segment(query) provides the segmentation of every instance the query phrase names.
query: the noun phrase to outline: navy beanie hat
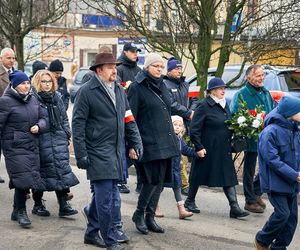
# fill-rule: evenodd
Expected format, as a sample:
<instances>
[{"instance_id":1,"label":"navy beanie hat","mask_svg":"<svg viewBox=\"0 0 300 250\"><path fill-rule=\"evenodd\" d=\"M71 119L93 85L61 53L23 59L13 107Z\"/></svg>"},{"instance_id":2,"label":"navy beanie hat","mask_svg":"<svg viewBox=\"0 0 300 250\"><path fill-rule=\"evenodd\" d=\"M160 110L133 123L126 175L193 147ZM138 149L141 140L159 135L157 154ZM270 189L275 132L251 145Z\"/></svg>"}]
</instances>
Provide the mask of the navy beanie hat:
<instances>
[{"instance_id":1,"label":"navy beanie hat","mask_svg":"<svg viewBox=\"0 0 300 250\"><path fill-rule=\"evenodd\" d=\"M283 116L286 118L288 118L300 112L300 99L295 97L289 96L283 96L279 102L278 105L278 112Z\"/></svg>"},{"instance_id":2,"label":"navy beanie hat","mask_svg":"<svg viewBox=\"0 0 300 250\"><path fill-rule=\"evenodd\" d=\"M181 67L182 69L182 65L180 61L174 57L172 57L168 59L167 66L167 71L169 72L178 67Z\"/></svg>"},{"instance_id":3,"label":"navy beanie hat","mask_svg":"<svg viewBox=\"0 0 300 250\"><path fill-rule=\"evenodd\" d=\"M64 68L62 62L59 60L57 59L51 62L49 67L49 71L54 72L63 72Z\"/></svg>"},{"instance_id":4,"label":"navy beanie hat","mask_svg":"<svg viewBox=\"0 0 300 250\"><path fill-rule=\"evenodd\" d=\"M13 71L10 75L9 73L9 79L11 83L13 88L15 88L20 84L25 81L29 81L29 78L28 77L24 72L16 70L17 71Z\"/></svg>"},{"instance_id":5,"label":"navy beanie hat","mask_svg":"<svg viewBox=\"0 0 300 250\"><path fill-rule=\"evenodd\" d=\"M31 74L35 75L37 71L44 69L48 69L48 68L47 64L41 61L37 60L32 64L32 71L33 73Z\"/></svg>"},{"instance_id":6,"label":"navy beanie hat","mask_svg":"<svg viewBox=\"0 0 300 250\"><path fill-rule=\"evenodd\" d=\"M215 77L211 79L208 84L207 89L208 91L212 89L223 87L226 87L226 85L224 81L220 78L219 77Z\"/></svg>"}]
</instances>

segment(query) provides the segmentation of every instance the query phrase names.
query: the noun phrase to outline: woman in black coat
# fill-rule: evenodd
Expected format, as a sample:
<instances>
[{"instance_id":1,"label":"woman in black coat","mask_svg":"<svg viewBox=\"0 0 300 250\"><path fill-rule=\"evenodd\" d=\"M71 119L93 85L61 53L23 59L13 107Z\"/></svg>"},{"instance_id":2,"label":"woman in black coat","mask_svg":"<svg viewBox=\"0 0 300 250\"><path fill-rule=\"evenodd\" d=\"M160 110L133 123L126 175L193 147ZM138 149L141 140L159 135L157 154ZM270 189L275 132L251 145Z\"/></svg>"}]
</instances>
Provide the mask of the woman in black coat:
<instances>
[{"instance_id":1,"label":"woman in black coat","mask_svg":"<svg viewBox=\"0 0 300 250\"><path fill-rule=\"evenodd\" d=\"M69 205L67 201L67 193L69 192L69 188L78 184L79 182L77 178L72 171L69 161L69 154L68 145L71 135L68 119L65 107L60 93L56 91L57 87L57 83L53 74L47 70L39 70L32 79L32 83L35 89L35 94L40 103L41 109L40 107L41 116L46 120L46 129L41 132L39 139L41 168L40 170L41 176L45 181L46 191L55 191L59 205L59 215L60 217L73 215L79 213ZM35 203L33 208L32 213L41 216L49 216L50 214L46 208L42 201L43 192L33 190L33 198Z\"/></svg>"},{"instance_id":2,"label":"woman in black coat","mask_svg":"<svg viewBox=\"0 0 300 250\"><path fill-rule=\"evenodd\" d=\"M11 220L18 221L22 227L28 227L31 223L27 215L26 208L26 195L31 187L37 190L44 190L45 186L40 175L39 143L37 134L45 128L45 119L40 119L39 112L39 103L30 90L31 86L28 78L26 74L20 71L14 71L9 77L11 82L4 94L0 99L0 137L7 170L10 180L9 187L15 189L14 198L14 209L11 216Z\"/></svg>"},{"instance_id":3,"label":"woman in black coat","mask_svg":"<svg viewBox=\"0 0 300 250\"><path fill-rule=\"evenodd\" d=\"M129 87L128 97L129 103L139 129L142 140L144 151L143 156L139 165L142 182L143 184L138 200L137 208L132 218L135 223L137 229L144 234L147 234L149 230L158 233L163 233L164 229L157 225L154 219L155 210L158 203L164 180L169 183L171 179L171 158L175 156L179 155L179 148L172 124L171 119L171 100L168 91L163 82L162 73L163 67L163 60L161 56L155 53L150 53L146 58L144 66L144 70L137 74L136 81Z\"/></svg>"},{"instance_id":4,"label":"woman in black coat","mask_svg":"<svg viewBox=\"0 0 300 250\"><path fill-rule=\"evenodd\" d=\"M185 207L190 211L196 213L201 213L195 203L196 194L199 186L204 185L210 187L222 187L230 205L230 218L244 217L250 214L240 209L237 200L235 187L238 183L232 158L231 145L231 138L232 134L229 129L225 121L230 118L230 111L225 99L225 84L222 79L216 77L211 80L208 85L207 92L208 96L200 103L195 112L190 129L190 137L195 147L198 157L193 158L190 176L190 187L188 197L185 203Z\"/></svg>"}]
</instances>

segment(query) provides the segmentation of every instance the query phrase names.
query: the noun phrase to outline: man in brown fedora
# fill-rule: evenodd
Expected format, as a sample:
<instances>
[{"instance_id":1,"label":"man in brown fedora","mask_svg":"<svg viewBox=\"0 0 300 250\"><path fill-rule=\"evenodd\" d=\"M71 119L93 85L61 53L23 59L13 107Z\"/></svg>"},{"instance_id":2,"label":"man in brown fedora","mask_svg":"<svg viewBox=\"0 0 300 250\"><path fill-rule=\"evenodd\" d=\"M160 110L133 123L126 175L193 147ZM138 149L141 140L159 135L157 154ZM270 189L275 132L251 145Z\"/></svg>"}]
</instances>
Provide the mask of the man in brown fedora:
<instances>
[{"instance_id":1,"label":"man in brown fedora","mask_svg":"<svg viewBox=\"0 0 300 250\"><path fill-rule=\"evenodd\" d=\"M88 82L81 87L76 97L73 112L72 128L73 130L73 144L78 168L87 170L87 177L91 182L93 189L93 195L92 200L85 212L88 221L84 239L84 243L95 245L99 247L105 246L110 250L122 250L126 248L118 244L118 238L114 231L112 218L117 213L120 217L120 205L116 208L115 204L120 204L120 195L117 186L117 182L123 178L124 144L125 136L129 146L129 158L136 160L142 155L142 145L140 135L138 129L131 111L123 88L116 83L117 72L116 67L118 63L111 53L98 53L95 58L95 63L89 68L95 73ZM99 230L103 239L98 234Z\"/></svg>"}]
</instances>

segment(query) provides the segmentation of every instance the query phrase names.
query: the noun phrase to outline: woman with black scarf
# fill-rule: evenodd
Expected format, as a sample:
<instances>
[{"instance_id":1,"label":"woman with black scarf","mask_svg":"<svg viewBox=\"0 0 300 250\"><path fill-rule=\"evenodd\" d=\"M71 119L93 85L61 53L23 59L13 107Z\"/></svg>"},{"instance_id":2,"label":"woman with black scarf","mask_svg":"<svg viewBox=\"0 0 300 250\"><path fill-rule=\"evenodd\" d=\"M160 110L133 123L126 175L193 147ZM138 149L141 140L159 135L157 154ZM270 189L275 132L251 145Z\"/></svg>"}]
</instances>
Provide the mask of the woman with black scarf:
<instances>
[{"instance_id":1,"label":"woman with black scarf","mask_svg":"<svg viewBox=\"0 0 300 250\"><path fill-rule=\"evenodd\" d=\"M135 223L137 230L144 234L148 234L149 230L158 233L164 233L164 229L157 224L154 219L155 212L160 196L162 190L163 182L172 182L171 161L172 157L179 155L179 147L173 127L171 119L171 99L168 91L163 82L162 72L164 67L164 63L162 58L159 54L153 53L149 53L146 58L143 71L139 72L134 83L129 87L128 97L129 103L139 129L144 149L143 157L138 165L143 185L138 199L137 208L132 218Z\"/></svg>"},{"instance_id":2,"label":"woman with black scarf","mask_svg":"<svg viewBox=\"0 0 300 250\"><path fill-rule=\"evenodd\" d=\"M46 121L39 116L39 101L32 95L30 82L28 76L24 73L20 71L14 71L9 75L10 83L0 100L0 136L5 163L9 178L9 188L15 189L13 207L13 211L11 215L11 220L16 221L23 227L27 227L32 224L28 217L26 209L26 195L31 188L38 190L44 190L45 186L40 175L40 169L39 150L38 135L46 126Z\"/></svg>"},{"instance_id":3,"label":"woman with black scarf","mask_svg":"<svg viewBox=\"0 0 300 250\"><path fill-rule=\"evenodd\" d=\"M69 192L69 188L78 184L79 182L77 178L72 171L69 162L69 154L68 145L71 134L67 115L61 95L57 90L57 83L53 74L47 70L39 70L32 79L32 83L35 89L35 95L40 103L41 109L41 115L46 121L46 129L40 132L40 144L41 177L45 180L46 190L49 191L55 191L59 205L59 216L61 217L73 215L78 213L78 211L72 208L67 201L67 193ZM33 190L33 195L34 205L32 213L41 216L49 216L50 212L46 208L42 200L43 192Z\"/></svg>"}]
</instances>

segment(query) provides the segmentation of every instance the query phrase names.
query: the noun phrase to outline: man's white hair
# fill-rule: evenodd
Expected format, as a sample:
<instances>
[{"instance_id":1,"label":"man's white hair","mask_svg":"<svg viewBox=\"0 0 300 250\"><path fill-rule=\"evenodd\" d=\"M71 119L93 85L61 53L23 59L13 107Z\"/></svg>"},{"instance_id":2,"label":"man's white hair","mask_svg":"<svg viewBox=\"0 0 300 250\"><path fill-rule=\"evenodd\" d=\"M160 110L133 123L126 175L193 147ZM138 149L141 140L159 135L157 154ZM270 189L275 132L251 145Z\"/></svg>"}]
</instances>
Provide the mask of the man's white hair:
<instances>
[{"instance_id":1,"label":"man's white hair","mask_svg":"<svg viewBox=\"0 0 300 250\"><path fill-rule=\"evenodd\" d=\"M4 57L4 54L8 52L11 53L15 54L14 50L10 48L6 47L8 48L3 48L0 53L1 58L3 55Z\"/></svg>"}]
</instances>

